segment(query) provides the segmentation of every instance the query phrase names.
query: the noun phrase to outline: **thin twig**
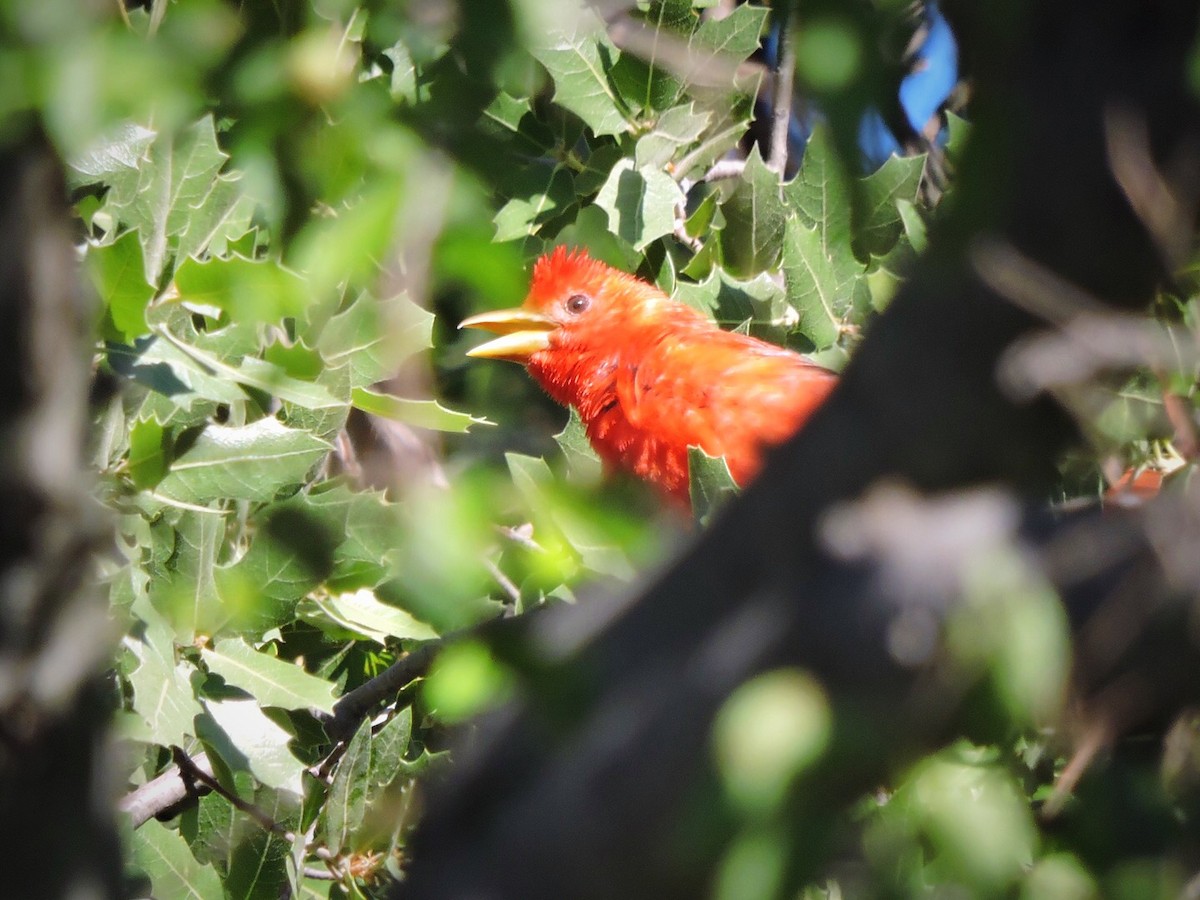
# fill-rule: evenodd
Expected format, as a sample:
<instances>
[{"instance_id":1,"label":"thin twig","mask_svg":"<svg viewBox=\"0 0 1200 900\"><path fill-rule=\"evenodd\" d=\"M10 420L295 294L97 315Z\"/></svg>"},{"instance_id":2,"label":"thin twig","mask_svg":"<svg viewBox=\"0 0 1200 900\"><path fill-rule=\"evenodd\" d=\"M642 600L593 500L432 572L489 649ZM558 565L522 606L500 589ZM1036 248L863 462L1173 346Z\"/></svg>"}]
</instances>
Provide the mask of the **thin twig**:
<instances>
[{"instance_id":1,"label":"thin twig","mask_svg":"<svg viewBox=\"0 0 1200 900\"><path fill-rule=\"evenodd\" d=\"M224 798L240 811L251 817L264 829L287 839L294 840L295 835L254 804L247 802L224 788L211 773L197 766L184 750L174 745L171 749L173 759L181 772L202 783L211 790Z\"/></svg>"},{"instance_id":2,"label":"thin twig","mask_svg":"<svg viewBox=\"0 0 1200 900\"><path fill-rule=\"evenodd\" d=\"M786 1L777 5L773 11L779 21L779 56L772 87L772 125L770 141L770 154L766 167L781 176L785 173L788 157L788 133L792 110L793 90L796 56L795 43L790 26L791 3Z\"/></svg>"}]
</instances>

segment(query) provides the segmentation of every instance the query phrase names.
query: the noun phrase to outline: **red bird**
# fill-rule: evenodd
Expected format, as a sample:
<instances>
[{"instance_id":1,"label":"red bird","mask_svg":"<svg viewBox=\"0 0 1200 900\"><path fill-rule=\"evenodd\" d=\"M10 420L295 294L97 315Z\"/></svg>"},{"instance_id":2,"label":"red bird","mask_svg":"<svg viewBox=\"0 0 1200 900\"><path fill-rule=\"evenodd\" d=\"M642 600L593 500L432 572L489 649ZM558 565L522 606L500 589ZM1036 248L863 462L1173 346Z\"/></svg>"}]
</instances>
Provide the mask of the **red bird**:
<instances>
[{"instance_id":1,"label":"red bird","mask_svg":"<svg viewBox=\"0 0 1200 900\"><path fill-rule=\"evenodd\" d=\"M559 247L536 262L528 296L521 307L478 314L463 321L459 327L482 328L500 336L467 352L469 356L510 360L524 364L532 376L557 402L576 408L592 446L607 466L629 470L685 504L689 503L688 446L697 446L710 456L724 456L734 480L744 487L760 469L764 447L786 440L830 393L837 375L798 354L749 336L725 331L701 313L666 296L659 288L578 252Z\"/></svg>"}]
</instances>

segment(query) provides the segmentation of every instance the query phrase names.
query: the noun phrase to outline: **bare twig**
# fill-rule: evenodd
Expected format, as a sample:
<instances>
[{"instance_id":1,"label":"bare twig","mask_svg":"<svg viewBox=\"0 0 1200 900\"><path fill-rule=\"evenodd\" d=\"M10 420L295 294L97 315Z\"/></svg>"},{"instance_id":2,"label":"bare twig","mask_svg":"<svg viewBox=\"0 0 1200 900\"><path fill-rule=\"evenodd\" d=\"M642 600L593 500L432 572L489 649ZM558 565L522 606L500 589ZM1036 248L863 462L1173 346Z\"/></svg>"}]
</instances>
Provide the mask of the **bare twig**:
<instances>
[{"instance_id":1,"label":"bare twig","mask_svg":"<svg viewBox=\"0 0 1200 900\"><path fill-rule=\"evenodd\" d=\"M772 125L770 143L770 155L766 166L782 177L785 171L788 159L788 133L792 110L794 76L796 57L795 42L790 25L791 2L782 2L775 7L774 12L779 22L779 57L772 86Z\"/></svg>"},{"instance_id":2,"label":"bare twig","mask_svg":"<svg viewBox=\"0 0 1200 900\"><path fill-rule=\"evenodd\" d=\"M135 829L158 814L175 806L190 796L198 796L205 791L198 790L194 779L176 766L141 786L120 800L117 808L128 814ZM213 771L211 763L205 753L200 753L190 759L192 772L201 771L211 776Z\"/></svg>"},{"instance_id":3,"label":"bare twig","mask_svg":"<svg viewBox=\"0 0 1200 900\"><path fill-rule=\"evenodd\" d=\"M187 753L177 746L172 746L172 756L181 774L203 784L208 788L221 796L237 809L249 816L265 830L277 834L293 841L296 836L257 806L242 799L224 788L214 776L210 766L202 768L194 763Z\"/></svg>"}]
</instances>

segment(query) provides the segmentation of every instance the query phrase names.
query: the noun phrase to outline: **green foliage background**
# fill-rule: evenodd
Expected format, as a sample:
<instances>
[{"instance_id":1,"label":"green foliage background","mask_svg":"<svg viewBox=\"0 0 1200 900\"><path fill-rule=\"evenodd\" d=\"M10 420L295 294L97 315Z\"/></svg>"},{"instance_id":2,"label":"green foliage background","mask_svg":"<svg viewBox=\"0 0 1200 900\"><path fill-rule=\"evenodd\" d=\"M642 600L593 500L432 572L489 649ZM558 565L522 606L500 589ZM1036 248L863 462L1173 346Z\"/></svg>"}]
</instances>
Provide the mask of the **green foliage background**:
<instances>
[{"instance_id":1,"label":"green foliage background","mask_svg":"<svg viewBox=\"0 0 1200 900\"><path fill-rule=\"evenodd\" d=\"M739 152L763 72L746 62L758 45L769 9L747 3L718 20L704 2L665 0L636 9L631 20L654 38L648 55L617 48L597 14L548 0L449 4L314 0L270 4L156 0L136 7L50 0L0 3L0 123L39 123L60 151L73 192L84 276L97 297L94 462L98 495L112 512L119 540L97 564L122 633L111 686L130 790L162 773L178 754L207 754L220 787L166 822L151 820L127 835L131 882L158 897L378 897L401 867L425 772L446 762L444 729L512 688L479 643L454 644L428 679L416 678L340 741L320 728L337 700L416 648L499 616L574 599L582 582L629 581L688 531L635 484L603 483L577 424L547 402L514 366L467 362L454 323L471 312L520 302L529 263L547 247L566 242L649 279L723 324L801 349L838 368L926 242L921 157L895 159L865 178L844 160L842 123L860 107L871 66L821 85L833 128L816 131L797 174L783 182L754 149L731 178L704 180L712 164ZM1104 841L1045 836L1034 820L1063 750L1037 728L1051 719L1069 660L1054 596L996 562L1021 604L961 637L969 664L991 670L1009 704L997 713L995 747L960 746L925 761L852 811L841 829L855 865L810 895L906 895L955 889L967 894L1071 897L1172 895L1184 874L1177 864L1135 854L1108 866ZM784 870L770 816L803 752L820 753L824 723L819 690L788 680L758 684L732 702L713 740L746 828L721 865L715 897L771 897ZM1104 451L1136 464L1169 456L1153 381L1090 395L1087 420ZM816 34L868 48L898 13L884 3L863 21L839 20ZM722 465L696 465L698 512L727 492ZM1063 494L1096 493L1097 461L1072 462ZM1160 785L1146 784L1138 808L1150 818L1175 814ZM1192 301L1164 297L1192 326ZM968 128L956 120L951 163Z\"/></svg>"}]
</instances>

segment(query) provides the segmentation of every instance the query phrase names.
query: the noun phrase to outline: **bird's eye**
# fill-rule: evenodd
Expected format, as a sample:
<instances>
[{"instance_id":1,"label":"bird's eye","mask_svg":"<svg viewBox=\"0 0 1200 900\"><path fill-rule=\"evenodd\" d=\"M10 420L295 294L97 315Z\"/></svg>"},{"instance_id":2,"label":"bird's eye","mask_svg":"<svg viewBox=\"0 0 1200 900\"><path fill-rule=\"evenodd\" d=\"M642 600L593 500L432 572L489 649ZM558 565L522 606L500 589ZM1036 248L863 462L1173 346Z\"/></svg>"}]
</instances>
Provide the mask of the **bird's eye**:
<instances>
[{"instance_id":1,"label":"bird's eye","mask_svg":"<svg viewBox=\"0 0 1200 900\"><path fill-rule=\"evenodd\" d=\"M590 307L591 302L591 298L585 294L579 293L571 295L566 301L565 308L572 314L577 315L582 313Z\"/></svg>"}]
</instances>

